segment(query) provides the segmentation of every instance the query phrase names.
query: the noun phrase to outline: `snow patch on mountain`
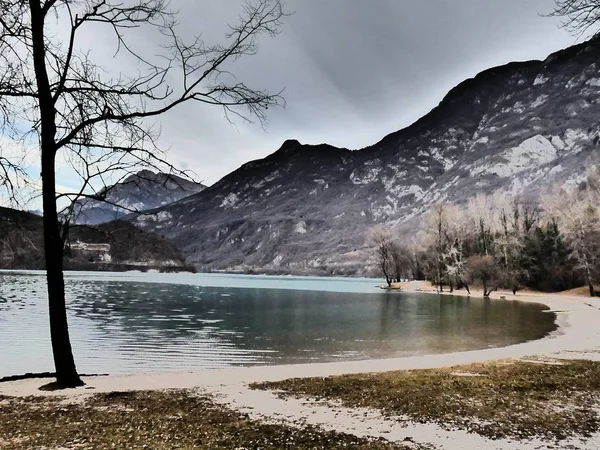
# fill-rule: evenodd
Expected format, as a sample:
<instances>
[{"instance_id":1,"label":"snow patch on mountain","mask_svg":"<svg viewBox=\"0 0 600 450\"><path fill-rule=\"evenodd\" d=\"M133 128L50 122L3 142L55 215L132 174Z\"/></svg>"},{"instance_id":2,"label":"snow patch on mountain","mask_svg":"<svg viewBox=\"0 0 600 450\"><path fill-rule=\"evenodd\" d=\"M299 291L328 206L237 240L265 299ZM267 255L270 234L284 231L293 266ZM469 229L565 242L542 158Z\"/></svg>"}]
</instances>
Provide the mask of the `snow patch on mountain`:
<instances>
[{"instance_id":1,"label":"snow patch on mountain","mask_svg":"<svg viewBox=\"0 0 600 450\"><path fill-rule=\"evenodd\" d=\"M365 164L366 167L362 169L355 169L350 175L350 179L354 185L363 185L368 184L376 180L378 176L382 169L381 167L368 167L374 165L372 161Z\"/></svg>"},{"instance_id":2,"label":"snow patch on mountain","mask_svg":"<svg viewBox=\"0 0 600 450\"><path fill-rule=\"evenodd\" d=\"M222 208L232 207L232 208L237 204L238 200L238 195L234 193L229 193L222 201L220 205L218 205Z\"/></svg>"},{"instance_id":3,"label":"snow patch on mountain","mask_svg":"<svg viewBox=\"0 0 600 450\"><path fill-rule=\"evenodd\" d=\"M590 78L586 83L586 85L596 87L600 87L600 79L598 78Z\"/></svg>"},{"instance_id":4,"label":"snow patch on mountain","mask_svg":"<svg viewBox=\"0 0 600 450\"><path fill-rule=\"evenodd\" d=\"M299 221L301 222L297 223L294 229L294 232L298 234L305 234L307 233L306 222L304 221Z\"/></svg>"},{"instance_id":5,"label":"snow patch on mountain","mask_svg":"<svg viewBox=\"0 0 600 450\"><path fill-rule=\"evenodd\" d=\"M173 218L172 214L167 211L160 211L160 212L153 214L142 215L138 216L136 220L141 223L148 222L154 222L158 223L162 222L169 221Z\"/></svg>"},{"instance_id":6,"label":"snow patch on mountain","mask_svg":"<svg viewBox=\"0 0 600 450\"><path fill-rule=\"evenodd\" d=\"M560 150L564 150L566 146L566 145L562 139L558 136L552 136L551 141L552 145L557 149Z\"/></svg>"},{"instance_id":7,"label":"snow patch on mountain","mask_svg":"<svg viewBox=\"0 0 600 450\"><path fill-rule=\"evenodd\" d=\"M430 150L432 158L442 164L444 168L444 171L448 171L454 167L455 161L451 158L443 155L442 151L436 147L432 147Z\"/></svg>"},{"instance_id":8,"label":"snow patch on mountain","mask_svg":"<svg viewBox=\"0 0 600 450\"><path fill-rule=\"evenodd\" d=\"M140 211L144 209L145 205L143 202L135 201L130 201L126 198L119 202L119 204L122 208L123 209L134 211ZM109 209L116 211L118 211L120 208L116 206L112 205L108 205ZM161 202L161 206L162 205L166 204L166 202Z\"/></svg>"},{"instance_id":9,"label":"snow patch on mountain","mask_svg":"<svg viewBox=\"0 0 600 450\"><path fill-rule=\"evenodd\" d=\"M550 169L548 173L548 174L552 176L562 172L565 169L561 166L563 165L558 164Z\"/></svg>"},{"instance_id":10,"label":"snow patch on mountain","mask_svg":"<svg viewBox=\"0 0 600 450\"><path fill-rule=\"evenodd\" d=\"M388 191L400 199L410 195L414 195L415 200L421 200L424 194L423 190L420 186L416 185L406 185L398 184L398 185L391 187Z\"/></svg>"},{"instance_id":11,"label":"snow patch on mountain","mask_svg":"<svg viewBox=\"0 0 600 450\"><path fill-rule=\"evenodd\" d=\"M534 108L537 108L543 105L548 100L549 96L545 94L541 94L534 102L532 102L530 106Z\"/></svg>"},{"instance_id":12,"label":"snow patch on mountain","mask_svg":"<svg viewBox=\"0 0 600 450\"><path fill-rule=\"evenodd\" d=\"M372 217L376 220L383 218L387 218L393 215L396 211L393 204L386 204L382 205L373 205L370 209Z\"/></svg>"},{"instance_id":13,"label":"snow patch on mountain","mask_svg":"<svg viewBox=\"0 0 600 450\"><path fill-rule=\"evenodd\" d=\"M583 141L589 140L589 136L584 130L578 129L566 129L564 136L564 141L568 149L573 153L577 153L581 151L582 147Z\"/></svg>"},{"instance_id":14,"label":"snow patch on mountain","mask_svg":"<svg viewBox=\"0 0 600 450\"><path fill-rule=\"evenodd\" d=\"M494 174L503 177L509 177L517 173L551 162L557 158L557 150L548 139L540 135L537 135L522 142L519 146L500 153L500 161L492 164L484 164L477 167L472 171L472 175L489 174Z\"/></svg>"},{"instance_id":15,"label":"snow patch on mountain","mask_svg":"<svg viewBox=\"0 0 600 450\"><path fill-rule=\"evenodd\" d=\"M391 192L398 196L398 194L396 190L399 186L403 188L402 184L407 174L405 170L394 172L390 175L383 176L381 179L381 182L384 186L387 192Z\"/></svg>"}]
</instances>

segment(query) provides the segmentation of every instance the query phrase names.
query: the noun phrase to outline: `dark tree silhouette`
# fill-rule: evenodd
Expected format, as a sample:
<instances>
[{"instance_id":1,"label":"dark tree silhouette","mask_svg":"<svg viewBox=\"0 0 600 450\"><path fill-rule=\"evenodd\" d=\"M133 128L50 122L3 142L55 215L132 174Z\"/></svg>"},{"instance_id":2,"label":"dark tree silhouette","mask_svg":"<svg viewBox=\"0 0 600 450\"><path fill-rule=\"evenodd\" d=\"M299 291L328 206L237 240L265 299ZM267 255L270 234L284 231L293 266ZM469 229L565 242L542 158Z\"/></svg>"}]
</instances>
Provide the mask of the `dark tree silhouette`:
<instances>
[{"instance_id":1,"label":"dark tree silhouette","mask_svg":"<svg viewBox=\"0 0 600 450\"><path fill-rule=\"evenodd\" d=\"M394 279L395 272L394 255L396 244L391 230L382 225L378 225L370 229L367 234L367 245L373 249L376 257L376 263L379 270L386 280L388 287L390 287Z\"/></svg>"},{"instance_id":2,"label":"dark tree silhouette","mask_svg":"<svg viewBox=\"0 0 600 450\"><path fill-rule=\"evenodd\" d=\"M483 288L483 297L489 297L492 292L497 290L497 282L499 274L497 263L492 256L483 256L475 255L468 259L467 264L469 275L472 280L477 280L481 281Z\"/></svg>"},{"instance_id":3,"label":"dark tree silhouette","mask_svg":"<svg viewBox=\"0 0 600 450\"><path fill-rule=\"evenodd\" d=\"M57 155L81 170L82 186L79 192L59 194L73 201L88 194L93 179L103 181L108 172L122 173L137 165L167 165L156 144L158 130L148 119L157 117L185 103L194 102L221 107L228 119L234 116L248 121L256 117L262 124L268 107L284 104L281 96L247 86L232 75L232 63L241 57L256 54L258 35L278 35L285 15L280 0L260 0L245 5L238 24L230 27L223 44L209 45L198 37L187 43L178 33L175 13L171 11L167 0L0 0L0 132L2 137L16 142L35 141L40 146L45 259L47 276L51 338L58 386L70 387L82 384L75 365L69 337L64 291L63 260L65 217L57 212L56 163ZM81 35L86 30L94 33L96 44L102 48L113 46L115 55L129 63L119 65L132 70L107 70L96 62ZM21 166L4 151L0 155L0 183L13 193ZM160 44L148 55L135 46L140 40L139 31L154 32Z\"/></svg>"},{"instance_id":4,"label":"dark tree silhouette","mask_svg":"<svg viewBox=\"0 0 600 450\"><path fill-rule=\"evenodd\" d=\"M600 21L600 1L596 0L555 0L556 7L548 16L559 17L563 19L562 26L574 35L581 36L585 36L591 34L597 35L599 31Z\"/></svg>"}]
</instances>

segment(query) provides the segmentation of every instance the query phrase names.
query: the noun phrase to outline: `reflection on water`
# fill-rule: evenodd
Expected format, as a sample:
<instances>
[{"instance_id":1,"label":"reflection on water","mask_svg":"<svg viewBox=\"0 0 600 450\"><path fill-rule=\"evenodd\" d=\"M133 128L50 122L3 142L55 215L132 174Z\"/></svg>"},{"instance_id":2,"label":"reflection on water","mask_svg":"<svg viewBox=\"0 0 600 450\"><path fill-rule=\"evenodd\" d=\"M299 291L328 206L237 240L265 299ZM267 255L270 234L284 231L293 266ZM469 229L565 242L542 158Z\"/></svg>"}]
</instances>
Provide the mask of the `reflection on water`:
<instances>
[{"instance_id":1,"label":"reflection on water","mask_svg":"<svg viewBox=\"0 0 600 450\"><path fill-rule=\"evenodd\" d=\"M262 283L275 288L243 287L245 278L247 285L255 286L257 279L250 277L208 276L118 275L73 274L67 277L67 296L74 353L80 372L126 373L144 371L182 370L241 365L296 363L391 357L449 352L507 345L540 338L555 329L553 313L542 313L543 306L511 301L500 301L455 297L379 292L373 288L374 280L338 280L273 277ZM42 275L0 273L0 376L27 372L52 370L45 292L45 279Z\"/></svg>"}]
</instances>

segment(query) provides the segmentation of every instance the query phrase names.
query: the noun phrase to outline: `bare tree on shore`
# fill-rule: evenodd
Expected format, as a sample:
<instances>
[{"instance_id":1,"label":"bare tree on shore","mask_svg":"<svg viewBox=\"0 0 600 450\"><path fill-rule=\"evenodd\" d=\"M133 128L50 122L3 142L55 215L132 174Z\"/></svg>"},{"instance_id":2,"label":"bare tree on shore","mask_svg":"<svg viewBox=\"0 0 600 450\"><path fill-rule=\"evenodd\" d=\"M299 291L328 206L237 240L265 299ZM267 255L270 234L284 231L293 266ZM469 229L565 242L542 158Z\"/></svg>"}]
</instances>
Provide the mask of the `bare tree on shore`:
<instances>
[{"instance_id":1,"label":"bare tree on shore","mask_svg":"<svg viewBox=\"0 0 600 450\"><path fill-rule=\"evenodd\" d=\"M595 184L596 183L595 172L590 172L589 182L585 186L575 187L556 187L551 195L545 197L543 203L546 214L558 223L568 239L572 258L577 262L577 268L583 272L590 296L596 296L595 285L599 280L600 258L600 196Z\"/></svg>"},{"instance_id":2,"label":"bare tree on shore","mask_svg":"<svg viewBox=\"0 0 600 450\"><path fill-rule=\"evenodd\" d=\"M133 165L168 165L157 145L159 130L150 122L183 104L192 102L220 107L228 117L265 121L267 108L283 104L282 96L248 86L232 76L233 64L239 58L257 53L259 35L276 36L280 31L285 14L280 0L258 0L245 6L238 24L231 26L222 44L210 45L198 37L187 41L179 34L175 15L167 0L0 0L0 131L4 138L18 142L31 139L38 143L41 166L45 262L47 274L50 326L57 384L63 387L82 385L75 365L68 330L63 277L63 240L60 217L57 210L56 167L57 156L72 162L75 167L89 167L89 161L96 161L93 171L85 175L103 180L102 173L109 168L121 169ZM92 29L98 46L114 48L114 54L130 63L112 73L93 59L82 33ZM0 156L0 183L11 190L19 174L20 164L3 152ZM138 48L140 28L153 34L160 43L149 55ZM85 194L85 185L68 198L75 200Z\"/></svg>"},{"instance_id":3,"label":"bare tree on shore","mask_svg":"<svg viewBox=\"0 0 600 450\"><path fill-rule=\"evenodd\" d=\"M433 206L425 217L423 222L424 242L427 247L431 249L431 263L430 272L435 280L440 292L443 292L444 279L447 273L446 258L448 250L448 242L447 238L449 225L448 218L448 206L444 204L437 204Z\"/></svg>"},{"instance_id":4,"label":"bare tree on shore","mask_svg":"<svg viewBox=\"0 0 600 450\"><path fill-rule=\"evenodd\" d=\"M483 291L483 296L487 298L490 294L498 289L498 284L499 272L497 264L493 256L484 256L474 255L468 259L467 266L470 279L479 281L482 283Z\"/></svg>"},{"instance_id":5,"label":"bare tree on shore","mask_svg":"<svg viewBox=\"0 0 600 450\"><path fill-rule=\"evenodd\" d=\"M445 212L446 218L446 224L444 233L446 241L444 259L446 275L450 288L451 293L455 287L459 288L463 287L470 293L468 281L466 275L467 271L465 255L465 242L469 236L468 223L468 218L460 208L454 205L448 205Z\"/></svg>"},{"instance_id":6,"label":"bare tree on shore","mask_svg":"<svg viewBox=\"0 0 600 450\"><path fill-rule=\"evenodd\" d=\"M396 250L396 243L392 231L383 225L377 225L369 230L367 236L367 245L374 249L378 269L385 279L388 286L391 286L392 282L394 281L396 269L394 257L394 254Z\"/></svg>"}]
</instances>

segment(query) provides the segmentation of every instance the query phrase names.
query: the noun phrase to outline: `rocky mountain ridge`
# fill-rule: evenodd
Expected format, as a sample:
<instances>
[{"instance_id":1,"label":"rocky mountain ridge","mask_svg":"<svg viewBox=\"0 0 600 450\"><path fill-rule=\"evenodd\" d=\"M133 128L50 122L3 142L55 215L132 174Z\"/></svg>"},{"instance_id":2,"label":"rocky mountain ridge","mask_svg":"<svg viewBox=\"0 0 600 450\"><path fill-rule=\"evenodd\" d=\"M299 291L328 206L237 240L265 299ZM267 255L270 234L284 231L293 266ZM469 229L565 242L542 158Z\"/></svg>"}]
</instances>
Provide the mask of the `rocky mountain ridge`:
<instances>
[{"instance_id":1,"label":"rocky mountain ridge","mask_svg":"<svg viewBox=\"0 0 600 450\"><path fill-rule=\"evenodd\" d=\"M193 194L200 192L207 187L202 184L194 182L175 175L160 172L156 173L149 170L142 170L126 177L123 181L104 188L95 195L106 201L103 201L88 198L80 200L76 206L76 222L82 224L96 224L118 219L134 211L143 211L167 205Z\"/></svg>"},{"instance_id":2,"label":"rocky mountain ridge","mask_svg":"<svg viewBox=\"0 0 600 450\"><path fill-rule=\"evenodd\" d=\"M372 146L356 151L325 145L303 145L294 140L286 141L278 151L263 159L247 163L204 191L154 211L152 215L132 216L136 224L169 237L182 249L188 261L202 270L228 270L331 274L359 274L364 270L366 254L364 246L366 230L378 223L386 223L405 233L413 235L424 212L436 202L464 202L479 192L535 197L550 190L555 183L579 183L583 178L587 166L598 162L600 155L600 38L553 53L545 60L512 63L487 70L453 88L435 109L412 125L387 136Z\"/></svg>"}]
</instances>

